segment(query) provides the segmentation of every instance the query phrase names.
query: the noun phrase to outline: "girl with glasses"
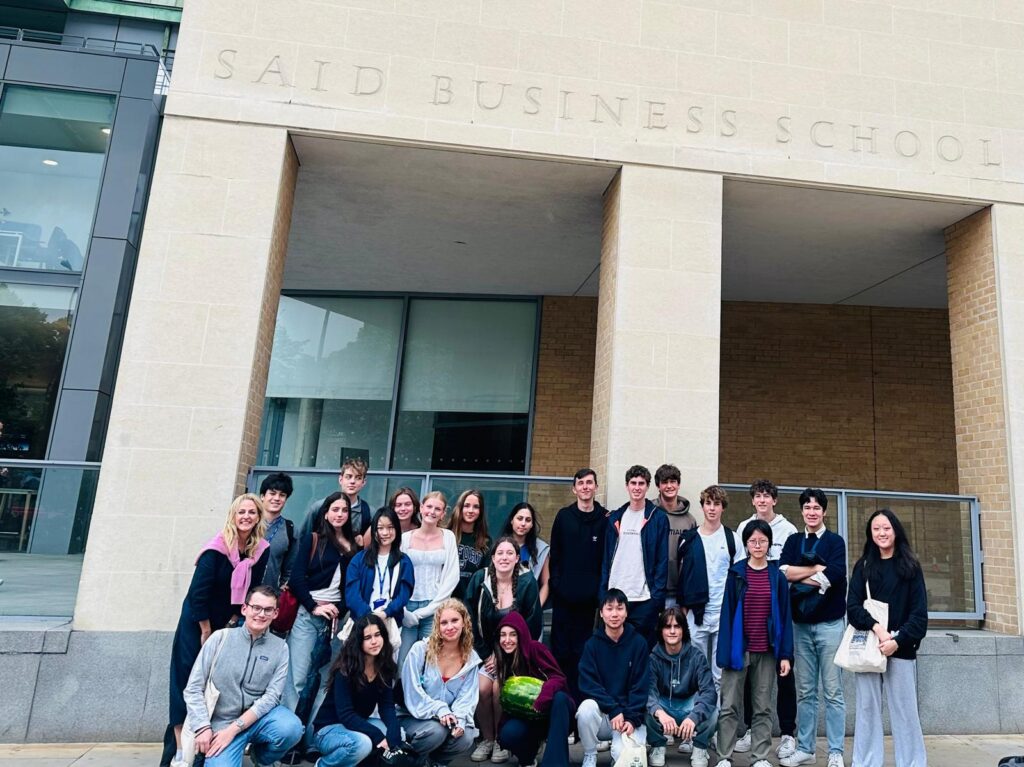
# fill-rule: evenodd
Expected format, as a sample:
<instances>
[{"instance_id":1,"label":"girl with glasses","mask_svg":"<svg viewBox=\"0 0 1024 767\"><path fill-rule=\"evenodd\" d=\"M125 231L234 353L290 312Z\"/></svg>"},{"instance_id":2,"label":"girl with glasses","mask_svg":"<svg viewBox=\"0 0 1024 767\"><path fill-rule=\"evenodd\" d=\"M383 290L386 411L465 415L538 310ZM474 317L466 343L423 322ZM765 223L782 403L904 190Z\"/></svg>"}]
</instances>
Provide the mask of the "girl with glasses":
<instances>
[{"instance_id":1,"label":"girl with glasses","mask_svg":"<svg viewBox=\"0 0 1024 767\"><path fill-rule=\"evenodd\" d=\"M767 521L756 519L746 525L742 537L748 556L746 560L733 564L728 572L721 611L717 661L722 670L721 691L722 710L718 726L718 751L721 758L716 767L730 767L742 711L745 678L751 676L751 701L753 712L751 731L751 767L772 767L767 758L771 743L772 723L771 711L774 705L773 685L777 674L784 677L790 673L793 657L793 636L788 582L776 563L767 559L772 540L772 528Z\"/></svg>"}]
</instances>

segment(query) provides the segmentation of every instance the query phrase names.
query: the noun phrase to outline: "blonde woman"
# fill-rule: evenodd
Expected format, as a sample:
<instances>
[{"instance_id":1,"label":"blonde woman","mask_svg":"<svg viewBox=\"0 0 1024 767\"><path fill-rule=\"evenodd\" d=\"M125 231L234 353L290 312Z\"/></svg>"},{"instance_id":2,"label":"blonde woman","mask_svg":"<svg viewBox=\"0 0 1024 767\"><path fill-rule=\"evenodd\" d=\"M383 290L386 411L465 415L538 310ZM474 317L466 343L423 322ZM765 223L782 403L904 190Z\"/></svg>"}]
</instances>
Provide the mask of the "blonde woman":
<instances>
[{"instance_id":1,"label":"blonde woman","mask_svg":"<svg viewBox=\"0 0 1024 767\"><path fill-rule=\"evenodd\" d=\"M447 499L440 491L434 491L425 495L420 504L420 527L402 534L401 548L412 563L415 576L415 585L403 616L402 638L398 661L400 668L414 642L429 637L434 615L442 603L451 596L458 584L460 575L458 549L455 535L449 530L440 527L447 509Z\"/></svg>"},{"instance_id":2,"label":"blonde woman","mask_svg":"<svg viewBox=\"0 0 1024 767\"><path fill-rule=\"evenodd\" d=\"M480 490L470 489L463 492L455 503L452 515L447 526L457 538L460 569L459 585L453 594L460 599L464 598L470 578L479 570L487 566L487 553L491 546L485 512L484 497Z\"/></svg>"},{"instance_id":3,"label":"blonde woman","mask_svg":"<svg viewBox=\"0 0 1024 767\"><path fill-rule=\"evenodd\" d=\"M473 635L469 616L463 603L456 599L446 599L434 614L430 636L412 645L401 671L405 705L409 715L401 718L401 725L412 748L430 763L444 766L460 755L470 750L477 735L473 720L479 694L477 678L480 659L473 647Z\"/></svg>"},{"instance_id":4,"label":"blonde woman","mask_svg":"<svg viewBox=\"0 0 1024 767\"><path fill-rule=\"evenodd\" d=\"M161 764L176 767L183 762L180 742L181 730L187 714L183 693L200 649L214 631L237 625L249 586L262 583L269 555L269 545L264 538L266 529L261 499L257 495L248 493L239 496L231 503L223 529L203 546L199 554L191 582L183 603L180 617L172 645L169 693L169 722L165 735Z\"/></svg>"}]
</instances>

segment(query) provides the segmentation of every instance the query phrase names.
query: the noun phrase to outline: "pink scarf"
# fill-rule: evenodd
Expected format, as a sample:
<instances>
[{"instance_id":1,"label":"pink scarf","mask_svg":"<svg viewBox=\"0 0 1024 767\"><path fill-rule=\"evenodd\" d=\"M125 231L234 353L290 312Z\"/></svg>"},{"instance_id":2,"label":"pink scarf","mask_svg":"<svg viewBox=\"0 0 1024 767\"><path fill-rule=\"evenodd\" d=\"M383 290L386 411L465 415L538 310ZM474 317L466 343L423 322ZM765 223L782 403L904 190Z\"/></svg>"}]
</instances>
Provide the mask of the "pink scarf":
<instances>
[{"instance_id":1,"label":"pink scarf","mask_svg":"<svg viewBox=\"0 0 1024 767\"><path fill-rule=\"evenodd\" d=\"M241 559L237 546L229 548L225 543L222 531L205 544L200 552L200 556L207 550L219 552L228 558L233 567L231 582L231 603L238 605L243 604L251 584L251 570L264 551L269 547L269 543L264 539L259 540L252 558Z\"/></svg>"}]
</instances>

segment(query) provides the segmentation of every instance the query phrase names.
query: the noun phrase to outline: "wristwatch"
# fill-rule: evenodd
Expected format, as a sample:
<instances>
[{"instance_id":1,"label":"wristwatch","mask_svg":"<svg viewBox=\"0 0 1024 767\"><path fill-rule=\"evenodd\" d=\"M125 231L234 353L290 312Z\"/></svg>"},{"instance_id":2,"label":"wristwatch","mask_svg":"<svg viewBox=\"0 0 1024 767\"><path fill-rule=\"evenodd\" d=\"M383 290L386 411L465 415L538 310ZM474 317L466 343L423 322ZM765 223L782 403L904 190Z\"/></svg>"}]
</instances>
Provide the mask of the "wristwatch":
<instances>
[{"instance_id":1,"label":"wristwatch","mask_svg":"<svg viewBox=\"0 0 1024 767\"><path fill-rule=\"evenodd\" d=\"M233 723L238 729L239 731L243 731L247 728L243 718L239 716Z\"/></svg>"}]
</instances>

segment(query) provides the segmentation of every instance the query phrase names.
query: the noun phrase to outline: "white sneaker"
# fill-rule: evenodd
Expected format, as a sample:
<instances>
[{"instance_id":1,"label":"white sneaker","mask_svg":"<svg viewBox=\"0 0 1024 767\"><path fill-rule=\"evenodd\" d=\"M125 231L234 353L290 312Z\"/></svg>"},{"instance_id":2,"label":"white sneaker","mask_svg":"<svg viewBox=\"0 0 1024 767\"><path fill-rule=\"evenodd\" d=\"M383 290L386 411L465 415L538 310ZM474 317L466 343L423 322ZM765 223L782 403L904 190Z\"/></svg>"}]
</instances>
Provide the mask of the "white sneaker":
<instances>
[{"instance_id":1,"label":"white sneaker","mask_svg":"<svg viewBox=\"0 0 1024 767\"><path fill-rule=\"evenodd\" d=\"M717 763L715 767L732 767L730 760L723 758Z\"/></svg>"},{"instance_id":2,"label":"white sneaker","mask_svg":"<svg viewBox=\"0 0 1024 767\"><path fill-rule=\"evenodd\" d=\"M748 753L751 749L751 734L749 729L742 737L738 739L733 749L734 753Z\"/></svg>"},{"instance_id":3,"label":"white sneaker","mask_svg":"<svg viewBox=\"0 0 1024 767\"><path fill-rule=\"evenodd\" d=\"M798 750L790 756L786 758L780 759L780 764L784 767L799 767L803 765L816 763L816 755Z\"/></svg>"},{"instance_id":4,"label":"white sneaker","mask_svg":"<svg viewBox=\"0 0 1024 767\"><path fill-rule=\"evenodd\" d=\"M649 756L649 763L650 767L664 767L666 758L666 749L663 745L659 747L652 747Z\"/></svg>"},{"instance_id":5,"label":"white sneaker","mask_svg":"<svg viewBox=\"0 0 1024 767\"><path fill-rule=\"evenodd\" d=\"M751 767L773 767L768 760L758 760L751 765Z\"/></svg>"},{"instance_id":6,"label":"white sneaker","mask_svg":"<svg viewBox=\"0 0 1024 767\"><path fill-rule=\"evenodd\" d=\"M490 759L492 763L499 764L506 762L510 757L510 751L501 747L498 743L495 743Z\"/></svg>"},{"instance_id":7,"label":"white sneaker","mask_svg":"<svg viewBox=\"0 0 1024 767\"><path fill-rule=\"evenodd\" d=\"M611 747L611 740L597 740L596 751L601 752L609 751Z\"/></svg>"},{"instance_id":8,"label":"white sneaker","mask_svg":"<svg viewBox=\"0 0 1024 767\"><path fill-rule=\"evenodd\" d=\"M170 762L170 767L189 767L188 763L183 759L172 759L171 764Z\"/></svg>"},{"instance_id":9,"label":"white sneaker","mask_svg":"<svg viewBox=\"0 0 1024 767\"><path fill-rule=\"evenodd\" d=\"M783 735L779 746L776 753L779 758L786 758L792 755L796 750L796 742L794 737L789 735Z\"/></svg>"},{"instance_id":10,"label":"white sneaker","mask_svg":"<svg viewBox=\"0 0 1024 767\"><path fill-rule=\"evenodd\" d=\"M584 755L581 767L596 767L597 763L597 756L596 752L585 752Z\"/></svg>"},{"instance_id":11,"label":"white sneaker","mask_svg":"<svg viewBox=\"0 0 1024 767\"><path fill-rule=\"evenodd\" d=\"M576 742L576 736L573 734L569 734L567 738L568 745L573 746Z\"/></svg>"},{"instance_id":12,"label":"white sneaker","mask_svg":"<svg viewBox=\"0 0 1024 767\"><path fill-rule=\"evenodd\" d=\"M694 748L690 760L691 767L708 767L709 763L709 754L707 750L700 748Z\"/></svg>"},{"instance_id":13,"label":"white sneaker","mask_svg":"<svg viewBox=\"0 0 1024 767\"><path fill-rule=\"evenodd\" d=\"M472 752L470 757L473 762L481 762L486 761L490 758L495 746L495 742L492 740L481 740Z\"/></svg>"},{"instance_id":14,"label":"white sneaker","mask_svg":"<svg viewBox=\"0 0 1024 767\"><path fill-rule=\"evenodd\" d=\"M844 758L842 752L830 752L828 758L828 767L845 767Z\"/></svg>"},{"instance_id":15,"label":"white sneaker","mask_svg":"<svg viewBox=\"0 0 1024 767\"><path fill-rule=\"evenodd\" d=\"M679 753L692 753L694 750L694 748L692 740L685 740L679 743L678 750Z\"/></svg>"}]
</instances>

